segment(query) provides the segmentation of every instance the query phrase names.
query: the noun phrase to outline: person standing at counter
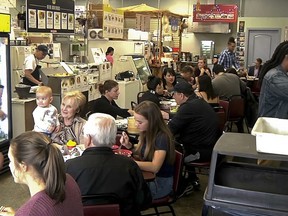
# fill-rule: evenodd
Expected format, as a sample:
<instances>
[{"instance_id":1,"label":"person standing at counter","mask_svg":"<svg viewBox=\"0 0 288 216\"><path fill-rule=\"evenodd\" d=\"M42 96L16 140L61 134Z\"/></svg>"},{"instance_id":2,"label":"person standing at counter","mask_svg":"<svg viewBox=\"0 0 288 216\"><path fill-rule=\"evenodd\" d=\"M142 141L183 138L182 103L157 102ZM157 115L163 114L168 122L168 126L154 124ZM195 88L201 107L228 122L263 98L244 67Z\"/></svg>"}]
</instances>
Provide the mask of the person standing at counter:
<instances>
[{"instance_id":1,"label":"person standing at counter","mask_svg":"<svg viewBox=\"0 0 288 216\"><path fill-rule=\"evenodd\" d=\"M111 63L112 67L114 62L113 56L114 52L114 48L112 47L108 47L106 53L106 57L107 61Z\"/></svg>"},{"instance_id":2,"label":"person standing at counter","mask_svg":"<svg viewBox=\"0 0 288 216\"><path fill-rule=\"evenodd\" d=\"M235 52L234 52L236 45L234 37L230 37L228 40L228 46L220 55L219 59L219 63L217 64L223 65L224 69L230 68L234 67L237 71L240 67L239 62L237 60Z\"/></svg>"},{"instance_id":3,"label":"person standing at counter","mask_svg":"<svg viewBox=\"0 0 288 216\"><path fill-rule=\"evenodd\" d=\"M259 100L259 117L268 117L277 118L288 119L288 93L287 95L288 87L288 41L284 41L278 45L273 54L271 59L266 62L262 67L259 79L261 88Z\"/></svg>"},{"instance_id":4,"label":"person standing at counter","mask_svg":"<svg viewBox=\"0 0 288 216\"><path fill-rule=\"evenodd\" d=\"M22 81L23 84L34 86L39 85L43 85L43 83L41 81L40 70L41 66L39 65L39 61L45 58L48 53L48 47L44 45L39 45L36 49L34 53L26 57L24 63L24 71Z\"/></svg>"},{"instance_id":5,"label":"person standing at counter","mask_svg":"<svg viewBox=\"0 0 288 216\"><path fill-rule=\"evenodd\" d=\"M120 94L119 90L119 86L117 82L113 80L106 80L103 84L99 84L99 89L101 96L101 97L95 100L94 104L94 108L92 112L93 113L105 113L110 115L114 117L116 120L117 116L120 116L126 118L132 115L133 115L133 111L129 109L123 109L118 106L114 100L118 99L119 94Z\"/></svg>"}]
</instances>

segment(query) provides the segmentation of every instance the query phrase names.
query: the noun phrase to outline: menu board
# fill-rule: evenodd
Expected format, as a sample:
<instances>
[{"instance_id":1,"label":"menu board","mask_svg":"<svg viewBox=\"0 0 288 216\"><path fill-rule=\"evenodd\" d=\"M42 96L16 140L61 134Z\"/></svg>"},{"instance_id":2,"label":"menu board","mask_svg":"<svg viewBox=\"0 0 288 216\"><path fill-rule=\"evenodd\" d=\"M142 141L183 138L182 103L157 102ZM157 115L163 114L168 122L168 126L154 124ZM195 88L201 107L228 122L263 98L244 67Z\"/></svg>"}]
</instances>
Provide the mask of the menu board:
<instances>
[{"instance_id":1,"label":"menu board","mask_svg":"<svg viewBox=\"0 0 288 216\"><path fill-rule=\"evenodd\" d=\"M193 22L237 22L238 14L238 9L237 5L214 4L213 4L195 4L197 5L193 5Z\"/></svg>"},{"instance_id":2,"label":"menu board","mask_svg":"<svg viewBox=\"0 0 288 216\"><path fill-rule=\"evenodd\" d=\"M112 38L123 38L124 18L124 12L120 10L114 9L110 7L105 5L103 9L103 37Z\"/></svg>"},{"instance_id":3,"label":"menu board","mask_svg":"<svg viewBox=\"0 0 288 216\"><path fill-rule=\"evenodd\" d=\"M6 33L10 33L11 29L11 16L10 14L6 14L0 13L0 17L1 23L0 28L0 32Z\"/></svg>"},{"instance_id":4,"label":"menu board","mask_svg":"<svg viewBox=\"0 0 288 216\"><path fill-rule=\"evenodd\" d=\"M28 11L26 19L27 19L27 31L30 32L57 33L74 33L75 18L74 17L75 1L71 0L27 0L26 7L26 11Z\"/></svg>"}]
</instances>

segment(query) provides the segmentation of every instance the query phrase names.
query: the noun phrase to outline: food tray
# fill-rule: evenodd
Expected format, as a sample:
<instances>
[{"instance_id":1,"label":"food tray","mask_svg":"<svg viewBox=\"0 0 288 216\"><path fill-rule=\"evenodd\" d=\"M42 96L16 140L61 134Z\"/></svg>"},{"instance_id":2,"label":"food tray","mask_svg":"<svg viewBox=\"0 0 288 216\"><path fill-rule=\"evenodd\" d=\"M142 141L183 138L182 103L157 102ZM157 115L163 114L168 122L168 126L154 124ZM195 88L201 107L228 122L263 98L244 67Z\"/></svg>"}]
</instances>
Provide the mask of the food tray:
<instances>
[{"instance_id":1,"label":"food tray","mask_svg":"<svg viewBox=\"0 0 288 216\"><path fill-rule=\"evenodd\" d=\"M264 117L259 117L252 130L251 134L256 136L256 148L258 152L277 154L288 155L288 121L287 119L283 119Z\"/></svg>"}]
</instances>

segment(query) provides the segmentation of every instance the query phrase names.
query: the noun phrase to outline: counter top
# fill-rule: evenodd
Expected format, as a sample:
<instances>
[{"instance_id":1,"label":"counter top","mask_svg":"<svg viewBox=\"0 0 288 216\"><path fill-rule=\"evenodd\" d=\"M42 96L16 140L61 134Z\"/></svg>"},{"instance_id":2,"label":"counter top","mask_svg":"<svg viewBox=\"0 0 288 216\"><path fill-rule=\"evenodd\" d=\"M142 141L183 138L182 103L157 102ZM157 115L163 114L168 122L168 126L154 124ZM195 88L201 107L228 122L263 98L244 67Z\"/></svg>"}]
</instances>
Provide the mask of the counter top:
<instances>
[{"instance_id":1,"label":"counter top","mask_svg":"<svg viewBox=\"0 0 288 216\"><path fill-rule=\"evenodd\" d=\"M258 159L271 160L275 160L288 161L287 155L281 155L257 152L256 147L256 137L250 134L238 133L224 133L219 139L216 144L213 150L213 154L219 154L223 155L236 156L240 157ZM273 143L270 144L273 145Z\"/></svg>"},{"instance_id":2,"label":"counter top","mask_svg":"<svg viewBox=\"0 0 288 216\"><path fill-rule=\"evenodd\" d=\"M32 98L22 99L16 98L12 98L12 105L13 103L16 104L25 104L26 102L35 101L36 99L37 98Z\"/></svg>"}]
</instances>

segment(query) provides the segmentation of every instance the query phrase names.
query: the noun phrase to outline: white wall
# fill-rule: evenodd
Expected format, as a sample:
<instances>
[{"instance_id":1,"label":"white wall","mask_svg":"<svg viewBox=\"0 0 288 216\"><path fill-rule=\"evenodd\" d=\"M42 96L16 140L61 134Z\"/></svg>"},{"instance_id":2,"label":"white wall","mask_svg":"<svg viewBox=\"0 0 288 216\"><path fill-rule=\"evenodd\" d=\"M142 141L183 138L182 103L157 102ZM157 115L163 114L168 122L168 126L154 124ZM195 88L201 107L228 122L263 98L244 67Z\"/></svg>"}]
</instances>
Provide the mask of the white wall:
<instances>
[{"instance_id":1,"label":"white wall","mask_svg":"<svg viewBox=\"0 0 288 216\"><path fill-rule=\"evenodd\" d=\"M182 39L182 51L185 52L192 52L194 57L194 55L200 55L200 49L201 41L204 40L211 40L215 42L215 53L221 53L227 46L227 42L229 37L233 36L236 37L236 34L213 34L193 33L186 33L188 34L183 34Z\"/></svg>"},{"instance_id":2,"label":"white wall","mask_svg":"<svg viewBox=\"0 0 288 216\"><path fill-rule=\"evenodd\" d=\"M280 28L282 29L281 36L281 41L286 40L288 39L288 38L285 38L285 28L288 28L288 21L287 17L241 17L240 16L239 21L245 21L245 32L247 32L247 28L261 29L270 28Z\"/></svg>"}]
</instances>

